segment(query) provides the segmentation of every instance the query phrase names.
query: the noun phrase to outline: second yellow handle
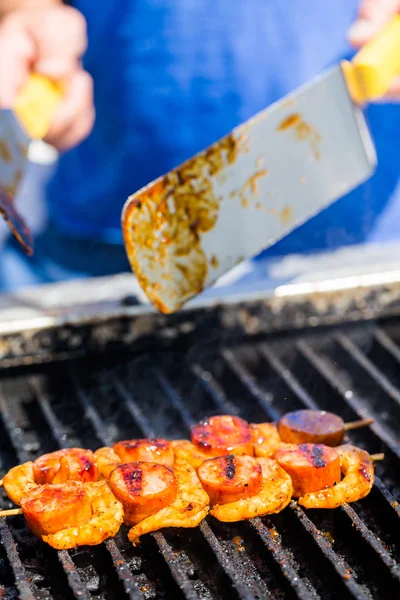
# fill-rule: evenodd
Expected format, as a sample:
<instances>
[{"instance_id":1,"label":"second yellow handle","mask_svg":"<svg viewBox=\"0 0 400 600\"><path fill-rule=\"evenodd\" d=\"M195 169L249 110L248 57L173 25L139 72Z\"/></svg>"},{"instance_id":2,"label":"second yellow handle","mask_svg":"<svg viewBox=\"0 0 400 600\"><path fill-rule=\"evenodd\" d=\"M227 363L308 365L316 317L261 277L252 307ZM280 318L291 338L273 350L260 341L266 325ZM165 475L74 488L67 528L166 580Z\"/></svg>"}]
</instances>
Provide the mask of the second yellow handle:
<instances>
[{"instance_id":1,"label":"second yellow handle","mask_svg":"<svg viewBox=\"0 0 400 600\"><path fill-rule=\"evenodd\" d=\"M14 112L24 128L31 138L42 139L48 131L57 108L63 96L62 88L56 83L39 74L31 74L20 93L14 106Z\"/></svg>"},{"instance_id":2,"label":"second yellow handle","mask_svg":"<svg viewBox=\"0 0 400 600\"><path fill-rule=\"evenodd\" d=\"M393 81L400 73L400 15L395 15L381 31L358 52L351 63L343 62L343 67L350 93L355 102L362 104L381 99L389 89Z\"/></svg>"}]
</instances>

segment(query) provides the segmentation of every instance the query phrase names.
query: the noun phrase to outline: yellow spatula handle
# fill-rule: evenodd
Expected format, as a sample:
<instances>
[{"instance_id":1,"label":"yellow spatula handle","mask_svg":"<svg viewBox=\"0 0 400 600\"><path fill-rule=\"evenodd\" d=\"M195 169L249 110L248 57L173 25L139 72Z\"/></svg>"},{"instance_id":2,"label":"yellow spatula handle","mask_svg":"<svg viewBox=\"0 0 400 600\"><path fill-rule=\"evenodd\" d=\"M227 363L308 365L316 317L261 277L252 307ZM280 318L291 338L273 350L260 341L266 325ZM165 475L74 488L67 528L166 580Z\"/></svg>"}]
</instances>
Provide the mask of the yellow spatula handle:
<instances>
[{"instance_id":1,"label":"yellow spatula handle","mask_svg":"<svg viewBox=\"0 0 400 600\"><path fill-rule=\"evenodd\" d=\"M63 96L63 92L60 85L39 74L31 74L19 94L14 107L14 111L22 125L30 137L40 139L44 137L48 131L51 124L52 119Z\"/></svg>"},{"instance_id":2,"label":"yellow spatula handle","mask_svg":"<svg viewBox=\"0 0 400 600\"><path fill-rule=\"evenodd\" d=\"M343 67L350 93L354 101L360 104L364 104L382 98L390 88L393 81L400 73L400 15L397 15L383 27L381 31L358 52L351 63L344 61Z\"/></svg>"}]
</instances>

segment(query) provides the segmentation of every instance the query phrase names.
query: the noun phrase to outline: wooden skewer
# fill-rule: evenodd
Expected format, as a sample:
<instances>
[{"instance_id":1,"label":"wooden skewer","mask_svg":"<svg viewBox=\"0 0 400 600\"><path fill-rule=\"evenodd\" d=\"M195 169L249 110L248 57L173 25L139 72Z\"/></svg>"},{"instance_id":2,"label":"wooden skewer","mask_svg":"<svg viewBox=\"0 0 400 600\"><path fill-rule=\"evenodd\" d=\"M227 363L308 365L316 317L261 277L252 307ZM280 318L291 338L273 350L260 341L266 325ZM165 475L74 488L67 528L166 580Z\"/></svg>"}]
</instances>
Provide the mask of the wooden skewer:
<instances>
[{"instance_id":1,"label":"wooden skewer","mask_svg":"<svg viewBox=\"0 0 400 600\"><path fill-rule=\"evenodd\" d=\"M0 510L0 517L4 517L20 515L23 514L23 510L20 508L16 509Z\"/></svg>"},{"instance_id":2,"label":"wooden skewer","mask_svg":"<svg viewBox=\"0 0 400 600\"><path fill-rule=\"evenodd\" d=\"M355 429L364 427L370 425L375 422L373 418L365 418L363 419L362 419L350 422L344 424L344 428L346 432L347 431Z\"/></svg>"},{"instance_id":3,"label":"wooden skewer","mask_svg":"<svg viewBox=\"0 0 400 600\"><path fill-rule=\"evenodd\" d=\"M378 453L370 455L371 459L375 462L384 460L385 456L384 453Z\"/></svg>"}]
</instances>

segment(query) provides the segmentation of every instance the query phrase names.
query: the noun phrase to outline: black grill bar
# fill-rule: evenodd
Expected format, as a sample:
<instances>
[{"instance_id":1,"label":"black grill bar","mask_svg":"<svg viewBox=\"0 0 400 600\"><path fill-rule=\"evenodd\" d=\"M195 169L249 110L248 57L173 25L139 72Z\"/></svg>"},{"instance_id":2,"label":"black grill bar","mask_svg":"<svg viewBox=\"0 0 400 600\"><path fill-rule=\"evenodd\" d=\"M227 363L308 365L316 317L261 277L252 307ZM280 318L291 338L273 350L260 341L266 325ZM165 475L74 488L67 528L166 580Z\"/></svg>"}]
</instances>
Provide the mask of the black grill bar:
<instances>
[{"instance_id":1,"label":"black grill bar","mask_svg":"<svg viewBox=\"0 0 400 600\"><path fill-rule=\"evenodd\" d=\"M390 556L383 546L368 529L350 506L344 505L339 509L345 513L350 520L352 524L365 542L369 543L376 556L383 563L398 584L400 581L400 568ZM272 420L276 420L276 411L272 409L265 400L265 394L255 381L251 374L243 364L237 360L231 350L224 350L223 355L233 372L237 375L240 380L251 392L258 401L262 408L266 409L268 417ZM294 383L296 388L301 390L300 400L307 393L295 378L291 374L291 382ZM338 562L338 556L334 553L325 556L330 560L335 556L334 560L335 566ZM344 578L346 585L353 584L353 579ZM305 406L316 403L311 398ZM303 526L307 517L303 510L304 517L302 521ZM308 531L313 533L313 528L309 528ZM264 356L269 354L264 352ZM361 588L358 592L362 593ZM299 514L297 510L295 514Z\"/></svg>"},{"instance_id":2,"label":"black grill bar","mask_svg":"<svg viewBox=\"0 0 400 600\"><path fill-rule=\"evenodd\" d=\"M215 536L207 523L203 523L199 528L208 544L218 560L220 565L222 565L226 574L232 583L240 598L247 599L255 598L264 596L253 596L243 583L244 576L238 571L233 568L226 559L224 552ZM185 407L182 401L170 385L162 373L154 368L153 373L159 381L174 408L179 411L187 427L194 423L190 414ZM115 385L125 402L130 399L130 394L123 384L116 380ZM145 428L141 430L145 436L151 436L150 429ZM261 594L265 594L265 590L258 590ZM165 556L170 561L170 557ZM161 535L158 531L157 536Z\"/></svg>"},{"instance_id":3,"label":"black grill bar","mask_svg":"<svg viewBox=\"0 0 400 600\"><path fill-rule=\"evenodd\" d=\"M396 404L400 405L400 392L389 380L364 354L348 336L340 332L334 335L334 338L341 347L352 356L352 357L378 384L389 396Z\"/></svg>"},{"instance_id":4,"label":"black grill bar","mask_svg":"<svg viewBox=\"0 0 400 600\"><path fill-rule=\"evenodd\" d=\"M39 405L56 442L60 448L64 448L71 447L67 437L62 427L52 408L45 392L41 387L40 382L34 377L29 377L29 383L35 395L35 398ZM113 564L126 593L131 600L141 600L143 596L136 584L135 580L114 540L110 539L106 541L105 546L111 558ZM75 594L78 598L82 598L82 594L86 594L85 588L80 580L78 573L70 556L64 551L58 555L67 574L69 583ZM93 415L90 407L85 406L86 413L91 419ZM96 417L96 411L92 408L95 419ZM81 587L78 587L80 582Z\"/></svg>"},{"instance_id":5,"label":"black grill bar","mask_svg":"<svg viewBox=\"0 0 400 600\"><path fill-rule=\"evenodd\" d=\"M62 566L67 577L68 583L71 590L74 596L79 599L86 600L90 600L88 595L74 563L68 551L62 550L64 551L58 551L58 559Z\"/></svg>"},{"instance_id":6,"label":"black grill bar","mask_svg":"<svg viewBox=\"0 0 400 600\"><path fill-rule=\"evenodd\" d=\"M298 505L293 502L291 504L291 508L301 523L304 528L310 535L314 543L316 544L323 554L329 560L330 564L345 584L352 596L360 600L364 600L366 596L361 588L354 579L352 571L346 565L343 559L333 550L330 542L322 534L322 533L306 515L304 511Z\"/></svg>"},{"instance_id":7,"label":"black grill bar","mask_svg":"<svg viewBox=\"0 0 400 600\"><path fill-rule=\"evenodd\" d=\"M287 385L301 402L306 409L317 410L319 409L317 402L307 393L284 363L280 360L269 346L263 343L260 347L260 352L275 372Z\"/></svg>"},{"instance_id":8,"label":"black grill bar","mask_svg":"<svg viewBox=\"0 0 400 600\"><path fill-rule=\"evenodd\" d=\"M0 413L3 425L7 433L18 460L21 464L28 461L32 458L25 449L24 442L24 436L20 427L18 427L13 418L4 397L0 391ZM66 551L62 551L57 553L59 561L63 569L66 576L72 592L76 598L86 600L87 596L85 588L81 580L78 572L72 560ZM22 584L29 589L29 584L25 575L25 582L21 575L25 572L20 560L18 557L19 563L12 560L11 565L14 571L15 580L19 591ZM13 541L12 552L14 558L14 553L18 556L16 543ZM13 540L11 530L7 527L9 534L8 541Z\"/></svg>"},{"instance_id":9,"label":"black grill bar","mask_svg":"<svg viewBox=\"0 0 400 600\"><path fill-rule=\"evenodd\" d=\"M19 595L20 600L34 600L34 596L28 581L26 572L22 564L17 548L16 544L10 529L4 519L0 519L0 539L5 549L8 560L11 566L15 582Z\"/></svg>"}]
</instances>

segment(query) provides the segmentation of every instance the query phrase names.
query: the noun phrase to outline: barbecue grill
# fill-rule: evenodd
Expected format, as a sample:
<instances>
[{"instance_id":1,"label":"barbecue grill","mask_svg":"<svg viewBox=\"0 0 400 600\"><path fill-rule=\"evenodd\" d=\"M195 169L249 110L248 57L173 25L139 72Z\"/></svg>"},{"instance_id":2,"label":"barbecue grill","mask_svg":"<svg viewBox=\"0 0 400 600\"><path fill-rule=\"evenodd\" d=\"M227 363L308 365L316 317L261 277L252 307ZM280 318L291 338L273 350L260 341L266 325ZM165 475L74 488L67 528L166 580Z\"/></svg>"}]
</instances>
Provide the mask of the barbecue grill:
<instances>
[{"instance_id":1,"label":"barbecue grill","mask_svg":"<svg viewBox=\"0 0 400 600\"><path fill-rule=\"evenodd\" d=\"M82 446L94 449L130 437L186 437L191 423L212 414L231 413L252 421L275 420L286 411L301 408L318 408L334 411L346 421L372 416L376 420L370 427L349 432L350 440L374 453L385 452L385 460L376 465L376 484L367 499L335 510L305 511L294 502L280 514L235 524L222 524L210 517L194 530L167 529L144 537L137 548L129 544L124 526L116 538L96 547L57 552L30 535L21 516L0 521L0 596L25 600L55 598L143 599L298 598L305 600L320 598L394 599L400 597L400 446L400 277L396 262L383 268L379 253L365 265L365 250L351 250L351 272L331 270L329 257L279 269L279 282L266 278L267 266L261 263L232 279L172 317L159 316L146 304L130 276L53 286L2 299L0 349L2 357L0 384L0 465L3 473L13 465L61 447ZM11 507L4 494L1 507Z\"/></svg>"}]
</instances>

